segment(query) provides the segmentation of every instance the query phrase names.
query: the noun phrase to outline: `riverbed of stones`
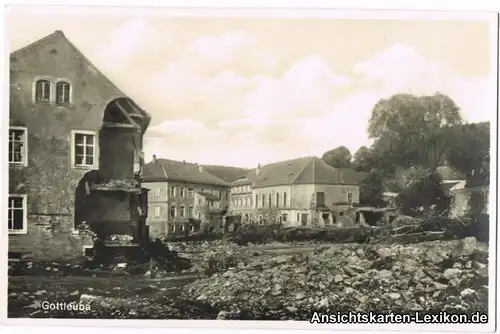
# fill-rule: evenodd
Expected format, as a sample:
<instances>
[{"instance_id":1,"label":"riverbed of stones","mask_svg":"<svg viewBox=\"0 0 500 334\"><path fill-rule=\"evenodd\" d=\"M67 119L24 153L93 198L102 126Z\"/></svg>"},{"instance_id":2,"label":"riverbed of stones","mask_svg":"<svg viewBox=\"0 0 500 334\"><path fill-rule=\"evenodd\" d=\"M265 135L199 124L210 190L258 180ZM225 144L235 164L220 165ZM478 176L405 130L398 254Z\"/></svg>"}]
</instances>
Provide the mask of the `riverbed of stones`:
<instances>
[{"instance_id":1,"label":"riverbed of stones","mask_svg":"<svg viewBox=\"0 0 500 334\"><path fill-rule=\"evenodd\" d=\"M43 317L124 318L157 319L233 319L308 320L313 311L331 312L338 311L414 312L419 310L461 312L487 311L488 279L488 246L471 237L460 240L426 242L408 245L393 244L377 245L346 244L338 245L313 243L307 251L287 252L287 244L237 246L230 243L216 242L197 245L173 245L174 250L194 254L190 260L195 264L189 272L206 273L210 258L216 264L215 269L206 276L190 283L185 281L171 285L161 284L161 276L156 283L150 283L152 273L129 275L126 286L112 286L102 277L96 277L80 284L70 277L66 279L54 277L51 284L36 280L36 284L9 283L9 314L16 316ZM92 301L92 312L77 312L41 311L38 303L44 300ZM56 263L34 263L30 265L54 275L62 275L62 266ZM276 253L264 251L270 248L284 248L283 252Z\"/></svg>"},{"instance_id":2,"label":"riverbed of stones","mask_svg":"<svg viewBox=\"0 0 500 334\"><path fill-rule=\"evenodd\" d=\"M210 277L193 282L185 289L185 298L200 301L219 310L218 319L256 319L307 320L314 311L326 312L339 311L413 312L421 310L429 311L470 312L478 311L487 312L488 279L488 247L471 237L460 240L427 242L409 245L339 245L323 248L305 254L281 255L268 259L257 258L249 262L242 261L226 270L214 274Z\"/></svg>"}]
</instances>

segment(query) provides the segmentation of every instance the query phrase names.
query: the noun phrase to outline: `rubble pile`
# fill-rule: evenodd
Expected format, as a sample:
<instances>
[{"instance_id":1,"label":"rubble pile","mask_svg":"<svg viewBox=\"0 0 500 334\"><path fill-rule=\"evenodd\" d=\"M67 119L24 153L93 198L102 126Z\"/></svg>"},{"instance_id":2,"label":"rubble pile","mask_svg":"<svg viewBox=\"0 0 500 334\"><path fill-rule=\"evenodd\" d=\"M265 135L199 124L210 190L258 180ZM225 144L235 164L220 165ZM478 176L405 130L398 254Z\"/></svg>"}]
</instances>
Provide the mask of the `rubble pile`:
<instances>
[{"instance_id":1,"label":"rubble pile","mask_svg":"<svg viewBox=\"0 0 500 334\"><path fill-rule=\"evenodd\" d=\"M459 240L426 242L412 245L366 245L346 244L320 248L307 254L281 255L266 259L258 256L251 261L243 261L223 272L218 272L207 278L195 281L187 286L184 293L186 299L203 303L219 311L218 319L256 319L307 320L314 311L330 312L335 311L366 311L387 312L391 311L410 312L419 310L469 312L479 311L487 312L488 274L488 247L472 237Z\"/></svg>"},{"instance_id":2,"label":"rubble pile","mask_svg":"<svg viewBox=\"0 0 500 334\"><path fill-rule=\"evenodd\" d=\"M425 241L461 239L467 237L475 237L482 241L488 241L488 226L489 218L485 221L465 217L459 218L451 218L443 216L433 215L421 218L416 218L405 216L399 216L394 219L391 224L371 228L370 235L368 239L368 243L378 243L382 242L395 243L403 243L403 244L424 242Z\"/></svg>"}]
</instances>

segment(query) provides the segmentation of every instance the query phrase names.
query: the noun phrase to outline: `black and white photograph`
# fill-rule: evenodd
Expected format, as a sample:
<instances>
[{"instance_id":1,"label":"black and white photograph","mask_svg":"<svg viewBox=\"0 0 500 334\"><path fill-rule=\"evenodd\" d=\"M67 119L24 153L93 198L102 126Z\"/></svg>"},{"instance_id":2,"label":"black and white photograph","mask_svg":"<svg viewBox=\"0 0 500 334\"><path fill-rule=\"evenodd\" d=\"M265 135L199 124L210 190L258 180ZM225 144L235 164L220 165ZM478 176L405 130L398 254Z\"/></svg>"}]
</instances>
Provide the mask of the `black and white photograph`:
<instances>
[{"instance_id":1,"label":"black and white photograph","mask_svg":"<svg viewBox=\"0 0 500 334\"><path fill-rule=\"evenodd\" d=\"M5 9L6 53L4 117L5 190L4 214L9 229L2 229L6 273L5 317L10 321L33 319L70 319L84 325L93 319L175 320L187 328L195 320L218 324L273 323L279 328L300 322L300 328L322 324L355 325L451 325L466 331L468 326L495 326L498 26L497 13L471 13L391 11L177 10L162 8L11 5Z\"/></svg>"}]
</instances>

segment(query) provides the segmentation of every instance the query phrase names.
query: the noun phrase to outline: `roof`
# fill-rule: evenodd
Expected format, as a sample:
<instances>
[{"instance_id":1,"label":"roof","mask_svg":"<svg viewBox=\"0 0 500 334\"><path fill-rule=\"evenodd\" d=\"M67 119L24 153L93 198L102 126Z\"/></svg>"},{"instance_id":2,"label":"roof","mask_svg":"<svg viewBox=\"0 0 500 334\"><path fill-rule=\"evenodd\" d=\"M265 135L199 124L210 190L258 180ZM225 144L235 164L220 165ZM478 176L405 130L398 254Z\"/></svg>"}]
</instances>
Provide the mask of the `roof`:
<instances>
[{"instance_id":1,"label":"roof","mask_svg":"<svg viewBox=\"0 0 500 334\"><path fill-rule=\"evenodd\" d=\"M229 186L229 183L216 177L208 172L202 167L200 171L199 165L192 163L159 158L154 162L150 162L144 165L142 170L143 182L158 182L171 181L186 182L198 184L202 184L224 186Z\"/></svg>"},{"instance_id":2,"label":"roof","mask_svg":"<svg viewBox=\"0 0 500 334\"><path fill-rule=\"evenodd\" d=\"M435 173L439 174L442 180L464 180L466 179L464 175L452 168L448 166L441 166L437 168L436 169Z\"/></svg>"},{"instance_id":3,"label":"roof","mask_svg":"<svg viewBox=\"0 0 500 334\"><path fill-rule=\"evenodd\" d=\"M447 192L451 191L453 187L460 183L461 182L450 182L446 183L442 183L443 190Z\"/></svg>"},{"instance_id":4,"label":"roof","mask_svg":"<svg viewBox=\"0 0 500 334\"><path fill-rule=\"evenodd\" d=\"M229 166L209 165L203 165L203 168L213 175L227 182L232 182L244 176L248 173L249 169L248 168L234 167Z\"/></svg>"},{"instance_id":5,"label":"roof","mask_svg":"<svg viewBox=\"0 0 500 334\"><path fill-rule=\"evenodd\" d=\"M16 61L17 58L29 54L35 53L47 45L54 44L60 41L64 42L77 56L81 61L85 63L107 84L113 87L115 91L115 98L121 98L127 104L124 108L128 110L132 109L142 115L144 119L143 133L149 125L151 115L146 111L138 106L128 95L123 92L105 75L67 38L62 30L57 30L52 33L10 53L10 58L11 64Z\"/></svg>"},{"instance_id":6,"label":"roof","mask_svg":"<svg viewBox=\"0 0 500 334\"><path fill-rule=\"evenodd\" d=\"M232 182L231 181L231 186L252 185L251 184L254 182L247 177L248 176L244 176L237 179ZM255 173L255 170L252 171ZM247 173L248 175L248 172Z\"/></svg>"},{"instance_id":7,"label":"roof","mask_svg":"<svg viewBox=\"0 0 500 334\"><path fill-rule=\"evenodd\" d=\"M364 172L359 172L351 168L336 168L340 171L345 175L347 175L351 178L359 183L365 179L368 175L370 173Z\"/></svg>"},{"instance_id":8,"label":"roof","mask_svg":"<svg viewBox=\"0 0 500 334\"><path fill-rule=\"evenodd\" d=\"M255 168L248 173L248 179L253 181L253 187L259 188L283 185L316 184L358 185L359 183L347 174L342 173L339 169L332 167L318 157L303 157L274 163L262 166L261 165L258 176Z\"/></svg>"}]
</instances>

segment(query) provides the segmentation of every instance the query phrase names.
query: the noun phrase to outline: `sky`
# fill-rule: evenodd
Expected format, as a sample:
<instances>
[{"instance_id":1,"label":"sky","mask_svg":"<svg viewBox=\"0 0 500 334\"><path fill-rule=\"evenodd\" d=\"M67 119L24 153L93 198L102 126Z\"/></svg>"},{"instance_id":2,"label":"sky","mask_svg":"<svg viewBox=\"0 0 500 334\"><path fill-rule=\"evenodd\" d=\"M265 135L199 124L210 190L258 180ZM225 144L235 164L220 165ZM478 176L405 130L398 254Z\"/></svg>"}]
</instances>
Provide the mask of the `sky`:
<instances>
[{"instance_id":1,"label":"sky","mask_svg":"<svg viewBox=\"0 0 500 334\"><path fill-rule=\"evenodd\" d=\"M317 17L265 17L256 15L215 17L174 16L163 10L67 8L11 8L8 17L10 44L12 51L60 29L88 58L122 90L152 115L152 123L146 134L144 151L147 162L154 153L157 157L201 163L247 167L304 156L320 156L326 151L342 145L350 149L353 155L360 146L372 144L366 131L372 108L377 101L396 93L431 94L439 91L450 96L460 107L464 119L473 122L493 120L496 72L492 67L491 22L483 20L378 19L374 16L361 19Z\"/></svg>"}]
</instances>

